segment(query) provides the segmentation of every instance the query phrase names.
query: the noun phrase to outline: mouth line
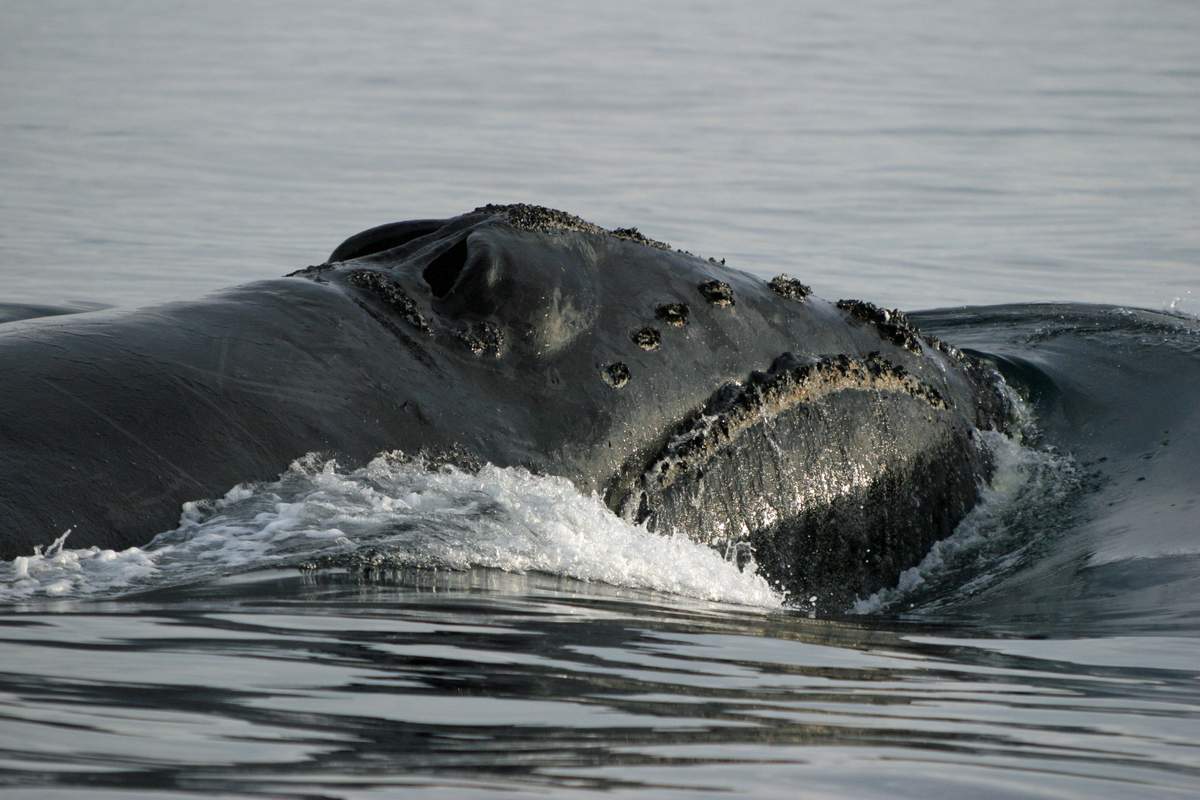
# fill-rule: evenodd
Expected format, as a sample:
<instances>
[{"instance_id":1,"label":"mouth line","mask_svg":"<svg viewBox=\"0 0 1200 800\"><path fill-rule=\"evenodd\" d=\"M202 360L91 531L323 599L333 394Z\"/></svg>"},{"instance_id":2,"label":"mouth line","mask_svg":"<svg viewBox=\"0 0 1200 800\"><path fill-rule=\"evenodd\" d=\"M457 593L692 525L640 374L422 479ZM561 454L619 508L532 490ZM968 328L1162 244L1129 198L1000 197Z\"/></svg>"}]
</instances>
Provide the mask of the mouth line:
<instances>
[{"instance_id":1,"label":"mouth line","mask_svg":"<svg viewBox=\"0 0 1200 800\"><path fill-rule=\"evenodd\" d=\"M815 402L830 395L847 390L886 392L906 395L924 402L933 410L944 411L949 406L937 389L911 375L906 369L873 352L858 360L844 355L804 359L786 353L777 359L768 372L754 372L745 384L727 384L716 391L702 409L682 421L662 448L645 463L641 471L641 486L665 490L686 474L710 460L716 452L732 444L752 426L774 418L798 406Z\"/></svg>"}]
</instances>

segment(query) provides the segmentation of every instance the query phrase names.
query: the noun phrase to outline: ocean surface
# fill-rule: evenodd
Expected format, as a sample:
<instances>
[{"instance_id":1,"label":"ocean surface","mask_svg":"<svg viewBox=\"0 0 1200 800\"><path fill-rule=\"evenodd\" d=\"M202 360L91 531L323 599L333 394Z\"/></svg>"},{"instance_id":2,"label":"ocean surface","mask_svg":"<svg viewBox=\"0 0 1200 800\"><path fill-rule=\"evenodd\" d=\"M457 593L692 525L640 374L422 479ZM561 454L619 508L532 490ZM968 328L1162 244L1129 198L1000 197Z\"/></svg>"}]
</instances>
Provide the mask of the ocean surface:
<instances>
[{"instance_id":1,"label":"ocean surface","mask_svg":"<svg viewBox=\"0 0 1200 800\"><path fill-rule=\"evenodd\" d=\"M741 797L1191 797L1200 794L1200 85L1200 4L1189 2L568 3L10 2L0 9L0 317L177 300L318 263L346 236L385 221L453 215L489 202L532 202L565 209L607 227L625 226L765 277L789 272L826 298L855 297L910 310L923 329L994 360L1023 398L1024 432L993 439L998 468L978 507L896 585L815 618L715 551L625 523L563 480L490 465L474 475L381 457L363 466L301 455L276 481L242 484L180 508L179 526L129 551L81 550L53 529L38 552L0 564L0 795L7 798Z\"/></svg>"}]
</instances>

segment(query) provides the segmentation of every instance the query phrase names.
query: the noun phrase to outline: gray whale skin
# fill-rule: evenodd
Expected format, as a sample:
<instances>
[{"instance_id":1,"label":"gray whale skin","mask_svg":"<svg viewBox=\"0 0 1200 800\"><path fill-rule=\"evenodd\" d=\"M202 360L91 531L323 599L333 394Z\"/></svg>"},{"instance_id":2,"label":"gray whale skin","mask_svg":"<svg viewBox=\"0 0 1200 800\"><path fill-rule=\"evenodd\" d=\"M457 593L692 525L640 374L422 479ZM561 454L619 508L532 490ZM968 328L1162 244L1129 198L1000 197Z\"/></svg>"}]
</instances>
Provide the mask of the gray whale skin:
<instances>
[{"instance_id":1,"label":"gray whale skin","mask_svg":"<svg viewBox=\"0 0 1200 800\"><path fill-rule=\"evenodd\" d=\"M13 322L0 327L0 557L17 557L71 527L72 546L137 546L176 524L182 502L220 495L237 482L273 478L305 452L328 452L353 465L387 449L566 476L583 492L597 492L614 512L660 532L678 532L731 553L750 551L761 573L795 598L836 605L892 582L968 512L992 466L976 429L1003 427L1009 411L993 369L913 328L903 315L857 301L826 302L790 277L767 281L650 240L634 229L605 230L570 215L533 205L487 206L451 219L402 222L368 230L347 240L323 263L282 278L236 287L194 302Z\"/></svg>"}]
</instances>

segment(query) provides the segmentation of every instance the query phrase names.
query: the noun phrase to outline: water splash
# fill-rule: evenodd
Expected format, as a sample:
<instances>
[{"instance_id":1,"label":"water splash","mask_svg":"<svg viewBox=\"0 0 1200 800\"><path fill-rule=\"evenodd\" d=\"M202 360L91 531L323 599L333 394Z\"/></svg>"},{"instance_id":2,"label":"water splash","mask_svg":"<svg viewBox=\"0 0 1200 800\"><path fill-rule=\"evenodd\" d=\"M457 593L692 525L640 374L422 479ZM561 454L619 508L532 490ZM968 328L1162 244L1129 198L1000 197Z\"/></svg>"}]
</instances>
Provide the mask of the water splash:
<instances>
[{"instance_id":1,"label":"water splash","mask_svg":"<svg viewBox=\"0 0 1200 800\"><path fill-rule=\"evenodd\" d=\"M1170 302L1164 305L1163 310L1168 312L1200 319L1200 300L1193 296L1193 292L1189 289L1182 295L1174 297Z\"/></svg>"},{"instance_id":2,"label":"water splash","mask_svg":"<svg viewBox=\"0 0 1200 800\"><path fill-rule=\"evenodd\" d=\"M160 535L144 547L118 551L97 548L65 549L66 534L49 547L0 566L0 602L49 597L101 597L198 582L233 573L349 558L358 553L384 554L389 568L464 569L486 566L511 572L539 572L714 601L777 608L783 599L751 570L741 571L715 551L680 536L661 536L617 518L596 496L584 496L566 479L534 475L523 469L486 466L474 473L448 467L435 469L397 453L380 454L364 468L346 471L334 461L310 456L295 461L277 482L237 485L222 498L184 504L179 527Z\"/></svg>"}]
</instances>

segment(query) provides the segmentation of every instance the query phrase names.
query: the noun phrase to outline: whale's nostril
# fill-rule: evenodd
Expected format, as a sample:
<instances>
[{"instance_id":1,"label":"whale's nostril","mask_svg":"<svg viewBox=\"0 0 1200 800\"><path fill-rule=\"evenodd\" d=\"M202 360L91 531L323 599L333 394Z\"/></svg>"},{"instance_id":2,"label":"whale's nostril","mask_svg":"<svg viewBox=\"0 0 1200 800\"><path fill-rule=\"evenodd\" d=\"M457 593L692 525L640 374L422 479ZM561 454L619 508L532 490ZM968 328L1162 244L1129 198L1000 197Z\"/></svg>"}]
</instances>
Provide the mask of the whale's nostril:
<instances>
[{"instance_id":1,"label":"whale's nostril","mask_svg":"<svg viewBox=\"0 0 1200 800\"><path fill-rule=\"evenodd\" d=\"M466 238L465 237L432 260L425 268L422 276L436 297L443 298L451 291L467 263L469 252Z\"/></svg>"},{"instance_id":2,"label":"whale's nostril","mask_svg":"<svg viewBox=\"0 0 1200 800\"><path fill-rule=\"evenodd\" d=\"M362 258L389 250L406 244L436 231L445 223L441 220L417 220L383 225L364 231L349 238L336 248L326 261L331 262L340 262Z\"/></svg>"}]
</instances>

